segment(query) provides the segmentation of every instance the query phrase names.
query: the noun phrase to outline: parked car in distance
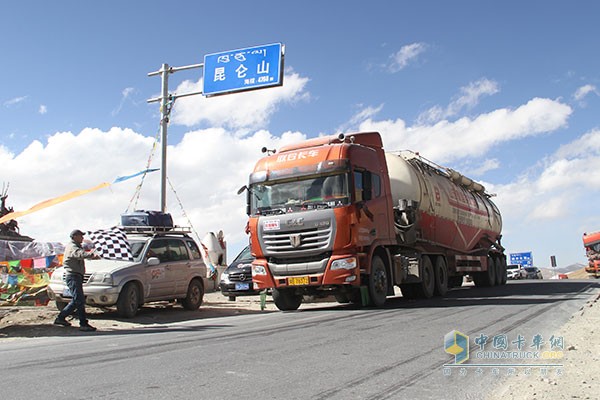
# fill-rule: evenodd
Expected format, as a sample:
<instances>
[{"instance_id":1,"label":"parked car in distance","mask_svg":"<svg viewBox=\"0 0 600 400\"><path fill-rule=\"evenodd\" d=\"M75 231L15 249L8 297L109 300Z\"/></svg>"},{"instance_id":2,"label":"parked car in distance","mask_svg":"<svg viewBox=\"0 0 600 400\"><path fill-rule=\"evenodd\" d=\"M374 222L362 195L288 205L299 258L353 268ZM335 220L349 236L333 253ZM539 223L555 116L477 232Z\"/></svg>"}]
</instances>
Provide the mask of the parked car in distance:
<instances>
[{"instance_id":1,"label":"parked car in distance","mask_svg":"<svg viewBox=\"0 0 600 400\"><path fill-rule=\"evenodd\" d=\"M251 253L250 247L246 246L231 263L221 274L219 286L221 291L224 296L228 297L230 301L235 301L237 296L258 295L259 291L253 289L252 274L252 268L251 264L254 259Z\"/></svg>"},{"instance_id":2,"label":"parked car in distance","mask_svg":"<svg viewBox=\"0 0 600 400\"><path fill-rule=\"evenodd\" d=\"M543 277L541 271L536 267L525 267L524 269L526 272L526 279L543 279Z\"/></svg>"},{"instance_id":3,"label":"parked car in distance","mask_svg":"<svg viewBox=\"0 0 600 400\"><path fill-rule=\"evenodd\" d=\"M138 227L125 233L132 252L133 261L103 259L86 261L86 269L83 286L87 306L106 307L116 306L118 315L127 318L133 318L144 303L155 301L171 301L176 300L182 304L185 309L195 310L202 304L207 282L207 268L203 260L198 246L185 229L165 231L158 230L152 227ZM50 298L55 301L58 309L62 310L72 298L66 285L64 267L58 267L52 275L47 291Z\"/></svg>"},{"instance_id":4,"label":"parked car in distance","mask_svg":"<svg viewBox=\"0 0 600 400\"><path fill-rule=\"evenodd\" d=\"M561 274L563 273L559 274L558 275L558 279L567 279L569 278L567 274Z\"/></svg>"},{"instance_id":5,"label":"parked car in distance","mask_svg":"<svg viewBox=\"0 0 600 400\"><path fill-rule=\"evenodd\" d=\"M525 278L527 274L523 267L521 265L517 264L509 264L511 265L507 265L507 279L514 280L520 279L524 279Z\"/></svg>"}]
</instances>

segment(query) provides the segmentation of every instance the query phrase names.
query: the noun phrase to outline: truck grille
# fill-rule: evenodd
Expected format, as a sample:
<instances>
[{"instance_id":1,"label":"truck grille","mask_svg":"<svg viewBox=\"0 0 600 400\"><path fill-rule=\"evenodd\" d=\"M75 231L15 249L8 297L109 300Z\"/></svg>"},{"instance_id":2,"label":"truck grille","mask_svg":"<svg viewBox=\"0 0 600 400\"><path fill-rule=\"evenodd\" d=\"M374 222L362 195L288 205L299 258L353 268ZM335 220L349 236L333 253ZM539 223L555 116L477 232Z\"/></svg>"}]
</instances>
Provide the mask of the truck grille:
<instances>
[{"instance_id":1,"label":"truck grille","mask_svg":"<svg viewBox=\"0 0 600 400\"><path fill-rule=\"evenodd\" d=\"M274 255L288 253L307 252L321 251L328 249L330 239L332 235L332 227L324 227L322 228L313 228L284 232L263 232L263 241L267 254Z\"/></svg>"}]
</instances>

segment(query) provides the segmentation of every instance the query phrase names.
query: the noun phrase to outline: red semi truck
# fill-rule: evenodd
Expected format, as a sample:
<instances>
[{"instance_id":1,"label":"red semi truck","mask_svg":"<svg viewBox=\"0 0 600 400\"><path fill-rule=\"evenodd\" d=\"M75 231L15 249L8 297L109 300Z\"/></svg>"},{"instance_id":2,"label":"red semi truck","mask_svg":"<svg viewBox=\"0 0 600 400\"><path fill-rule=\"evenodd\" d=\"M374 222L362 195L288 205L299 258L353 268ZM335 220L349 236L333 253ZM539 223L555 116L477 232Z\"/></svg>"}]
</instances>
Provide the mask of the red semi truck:
<instances>
[{"instance_id":1,"label":"red semi truck","mask_svg":"<svg viewBox=\"0 0 600 400\"><path fill-rule=\"evenodd\" d=\"M319 296L334 295L339 302L359 302L382 306L398 285L404 297L423 298L446 294L449 288L461 286L464 274L472 275L476 286L493 286L506 283L506 259L501 242L501 214L481 185L453 170L439 166L412 152L385 153L379 132L365 132L311 139L285 147L260 159L249 178L249 185L242 188L247 190L248 229L254 260L252 271L255 289L271 289L275 304L281 310L296 310L300 305L304 295Z\"/></svg>"},{"instance_id":2,"label":"red semi truck","mask_svg":"<svg viewBox=\"0 0 600 400\"><path fill-rule=\"evenodd\" d=\"M599 232L585 233L583 235L583 243L586 251L586 255L588 258L588 266L585 267L586 272L592 277L596 278L600 278L600 230Z\"/></svg>"}]
</instances>

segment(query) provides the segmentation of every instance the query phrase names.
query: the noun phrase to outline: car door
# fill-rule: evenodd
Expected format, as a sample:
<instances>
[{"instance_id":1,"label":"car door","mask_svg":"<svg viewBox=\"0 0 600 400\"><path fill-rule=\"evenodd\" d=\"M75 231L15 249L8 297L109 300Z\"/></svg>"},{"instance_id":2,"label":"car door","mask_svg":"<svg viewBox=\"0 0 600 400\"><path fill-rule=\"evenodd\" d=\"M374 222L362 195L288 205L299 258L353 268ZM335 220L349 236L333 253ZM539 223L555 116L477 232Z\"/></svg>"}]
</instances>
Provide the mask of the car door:
<instances>
[{"instance_id":1,"label":"car door","mask_svg":"<svg viewBox=\"0 0 600 400\"><path fill-rule=\"evenodd\" d=\"M164 238L153 238L150 244L147 253L146 258L155 257L161 262L157 265L147 265L145 273L146 275L146 299L164 299L174 295L175 291L175 274L173 271L172 258L169 252L168 240Z\"/></svg>"},{"instance_id":2,"label":"car door","mask_svg":"<svg viewBox=\"0 0 600 400\"><path fill-rule=\"evenodd\" d=\"M190 257L186 246L183 240L178 238L171 238L167 240L167 245L169 257L169 266L168 273L172 276L173 288L173 293L176 298L181 298L186 296L190 277Z\"/></svg>"}]
</instances>

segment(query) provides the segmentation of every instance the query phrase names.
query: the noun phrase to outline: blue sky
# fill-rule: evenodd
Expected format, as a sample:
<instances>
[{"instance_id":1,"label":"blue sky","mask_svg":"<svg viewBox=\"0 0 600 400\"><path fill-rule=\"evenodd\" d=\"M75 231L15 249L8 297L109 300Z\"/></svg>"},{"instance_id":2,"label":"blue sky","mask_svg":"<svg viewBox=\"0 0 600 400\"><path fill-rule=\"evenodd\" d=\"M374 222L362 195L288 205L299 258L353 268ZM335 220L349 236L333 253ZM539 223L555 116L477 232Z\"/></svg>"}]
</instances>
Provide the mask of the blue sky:
<instances>
[{"instance_id":1,"label":"blue sky","mask_svg":"<svg viewBox=\"0 0 600 400\"><path fill-rule=\"evenodd\" d=\"M286 45L284 87L211 98L196 96L176 100L169 128L169 177L178 196L169 191L168 207L178 223L188 225L180 210L180 203L201 237L205 232L222 229L229 244L230 261L246 242L244 198L235 193L245 182L263 146L273 147L319 135L362 130L380 130L387 150L411 149L442 165L452 167L485 184L504 215L504 243L508 253L532 251L535 265L546 267L554 254L560 266L585 261L581 233L600 229L600 218L594 206L600 191L600 132L597 109L600 103L600 61L598 50L600 4L590 1L456 1L312 1L298 2L254 1L93 2L89 1L26 1L5 3L0 18L2 73L0 77L0 181L10 183L9 204L20 211L46 199L145 169L159 123L159 105L145 102L160 93L160 78L146 76L166 63L174 67L201 63L205 54L278 42ZM40 240L63 241L72 228L91 229L113 226L129 205L139 181L130 180L19 219L21 231ZM201 89L201 69L174 73L169 79L172 94ZM159 209L159 174L146 177L137 208ZM161 166L158 152L151 161L154 167Z\"/></svg>"}]
</instances>

